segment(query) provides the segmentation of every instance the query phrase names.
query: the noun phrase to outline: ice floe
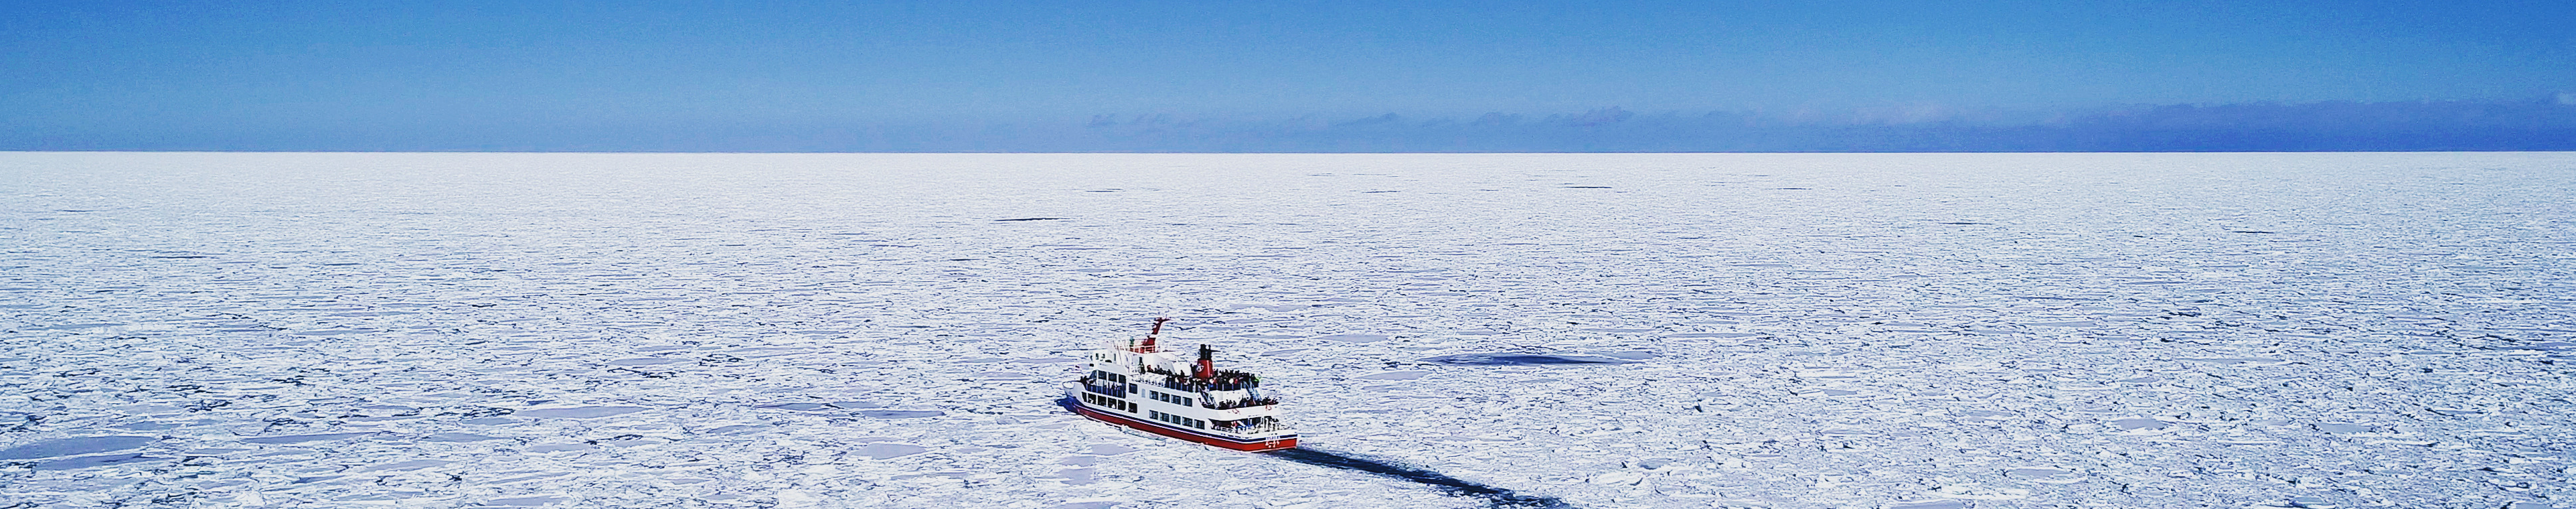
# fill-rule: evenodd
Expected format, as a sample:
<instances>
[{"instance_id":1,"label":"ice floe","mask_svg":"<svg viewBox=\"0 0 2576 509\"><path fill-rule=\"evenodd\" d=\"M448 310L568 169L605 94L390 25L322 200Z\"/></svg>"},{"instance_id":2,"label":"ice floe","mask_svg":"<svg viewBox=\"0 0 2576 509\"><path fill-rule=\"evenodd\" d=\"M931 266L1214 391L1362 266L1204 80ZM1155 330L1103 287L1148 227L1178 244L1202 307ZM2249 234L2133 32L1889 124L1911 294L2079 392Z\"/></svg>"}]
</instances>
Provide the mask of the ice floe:
<instances>
[{"instance_id":1,"label":"ice floe","mask_svg":"<svg viewBox=\"0 0 2576 509\"><path fill-rule=\"evenodd\" d=\"M0 153L0 384L0 500L37 506L520 507L1698 507L1958 509L2008 507L2562 507L2570 498L2573 280L2575 156L2563 154L1212 155L196 154ZM1174 341L1211 344L1276 387L1314 454L1297 458L1235 454L1121 431L1065 414L1056 401L1090 342L1131 335L1155 316L1174 316Z\"/></svg>"}]
</instances>

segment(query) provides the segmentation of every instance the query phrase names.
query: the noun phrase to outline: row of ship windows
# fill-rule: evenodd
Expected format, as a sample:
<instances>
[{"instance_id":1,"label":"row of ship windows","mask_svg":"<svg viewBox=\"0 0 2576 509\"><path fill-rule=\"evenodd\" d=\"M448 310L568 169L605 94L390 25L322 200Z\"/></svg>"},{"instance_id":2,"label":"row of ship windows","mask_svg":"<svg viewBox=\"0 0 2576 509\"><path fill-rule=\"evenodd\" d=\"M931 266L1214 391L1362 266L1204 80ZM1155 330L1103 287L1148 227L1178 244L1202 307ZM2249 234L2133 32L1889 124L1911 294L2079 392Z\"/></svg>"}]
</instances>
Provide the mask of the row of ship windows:
<instances>
[{"instance_id":1,"label":"row of ship windows","mask_svg":"<svg viewBox=\"0 0 2576 509\"><path fill-rule=\"evenodd\" d=\"M1154 419L1173 424L1203 429L1206 428L1206 421L1178 416L1157 411L1154 411L1149 414Z\"/></svg>"},{"instance_id":2,"label":"row of ship windows","mask_svg":"<svg viewBox=\"0 0 2576 509\"><path fill-rule=\"evenodd\" d=\"M1080 395L1087 402L1098 406L1102 406L1119 409L1126 412L1135 412L1137 409L1135 403L1122 400L1088 393L1085 393Z\"/></svg>"},{"instance_id":3,"label":"row of ship windows","mask_svg":"<svg viewBox=\"0 0 2576 509\"><path fill-rule=\"evenodd\" d=\"M1084 399L1097 405L1118 408L1131 412L1136 409L1134 403L1115 398L1092 394L1087 392L1081 395ZM1143 391L1156 400L1183 406L1193 406L1193 402L1188 397L1169 394L1157 391Z\"/></svg>"}]
</instances>

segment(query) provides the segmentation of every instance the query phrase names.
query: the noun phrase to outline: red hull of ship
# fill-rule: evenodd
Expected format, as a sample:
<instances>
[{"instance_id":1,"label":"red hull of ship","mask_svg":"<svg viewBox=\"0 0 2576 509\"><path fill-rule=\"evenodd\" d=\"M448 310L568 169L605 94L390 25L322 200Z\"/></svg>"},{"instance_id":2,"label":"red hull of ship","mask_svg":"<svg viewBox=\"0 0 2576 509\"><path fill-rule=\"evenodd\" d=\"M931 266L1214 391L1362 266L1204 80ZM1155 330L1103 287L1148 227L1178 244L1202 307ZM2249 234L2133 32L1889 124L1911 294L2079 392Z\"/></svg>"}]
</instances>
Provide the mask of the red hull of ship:
<instances>
[{"instance_id":1,"label":"red hull of ship","mask_svg":"<svg viewBox=\"0 0 2576 509\"><path fill-rule=\"evenodd\" d=\"M1297 447L1297 438L1293 436L1278 439L1253 442L1239 442L1164 426L1159 424L1093 409L1076 402L1068 402L1068 406L1079 414L1101 421L1149 432L1168 437L1234 450L1250 452L1266 452Z\"/></svg>"}]
</instances>

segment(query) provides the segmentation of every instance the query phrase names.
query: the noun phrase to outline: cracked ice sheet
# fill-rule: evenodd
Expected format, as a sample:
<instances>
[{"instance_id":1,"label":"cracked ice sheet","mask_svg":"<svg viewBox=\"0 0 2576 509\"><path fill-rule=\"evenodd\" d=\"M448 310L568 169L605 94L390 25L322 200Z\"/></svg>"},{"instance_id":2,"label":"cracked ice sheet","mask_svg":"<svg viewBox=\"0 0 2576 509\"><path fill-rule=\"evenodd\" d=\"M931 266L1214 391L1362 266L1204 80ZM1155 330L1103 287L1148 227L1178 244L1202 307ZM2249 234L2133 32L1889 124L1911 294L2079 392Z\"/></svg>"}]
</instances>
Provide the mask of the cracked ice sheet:
<instances>
[{"instance_id":1,"label":"cracked ice sheet","mask_svg":"<svg viewBox=\"0 0 2576 509\"><path fill-rule=\"evenodd\" d=\"M1135 336L1151 316L1174 315L1177 343L1216 342L1224 362L1269 378L1313 446L1417 464L1465 480L1594 507L2501 506L2567 499L2571 251L2569 154L1613 155L1071 155L66 154L0 154L11 187L1 209L0 385L1 498L57 505L924 507L1474 506L1415 485L1130 434L1065 414L1052 403L1090 340ZM1526 354L1605 363L1460 365L1425 359Z\"/></svg>"}]
</instances>

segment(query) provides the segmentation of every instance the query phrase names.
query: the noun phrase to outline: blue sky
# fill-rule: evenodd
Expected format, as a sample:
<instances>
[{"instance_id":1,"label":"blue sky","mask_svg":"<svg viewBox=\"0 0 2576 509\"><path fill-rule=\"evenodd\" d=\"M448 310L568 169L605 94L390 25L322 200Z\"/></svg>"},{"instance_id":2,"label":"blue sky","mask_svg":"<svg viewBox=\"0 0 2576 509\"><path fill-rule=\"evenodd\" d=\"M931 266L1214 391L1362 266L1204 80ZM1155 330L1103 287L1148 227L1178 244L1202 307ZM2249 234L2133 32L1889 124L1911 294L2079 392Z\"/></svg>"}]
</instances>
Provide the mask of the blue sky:
<instances>
[{"instance_id":1,"label":"blue sky","mask_svg":"<svg viewBox=\"0 0 2576 509\"><path fill-rule=\"evenodd\" d=\"M699 2L9 2L0 14L0 146L62 146L27 140L211 141L257 146L264 141L435 138L470 130L501 140L573 131L747 129L765 125L966 126L1157 114L1243 118L1471 117L1488 112L1545 115L1617 107L1646 113L1896 109L2053 111L2119 105L2347 101L2514 101L2576 90L2576 8L2542 1L2111 2L2037 1L1951 3L1899 1L1609 2L866 2L772 4Z\"/></svg>"}]
</instances>

